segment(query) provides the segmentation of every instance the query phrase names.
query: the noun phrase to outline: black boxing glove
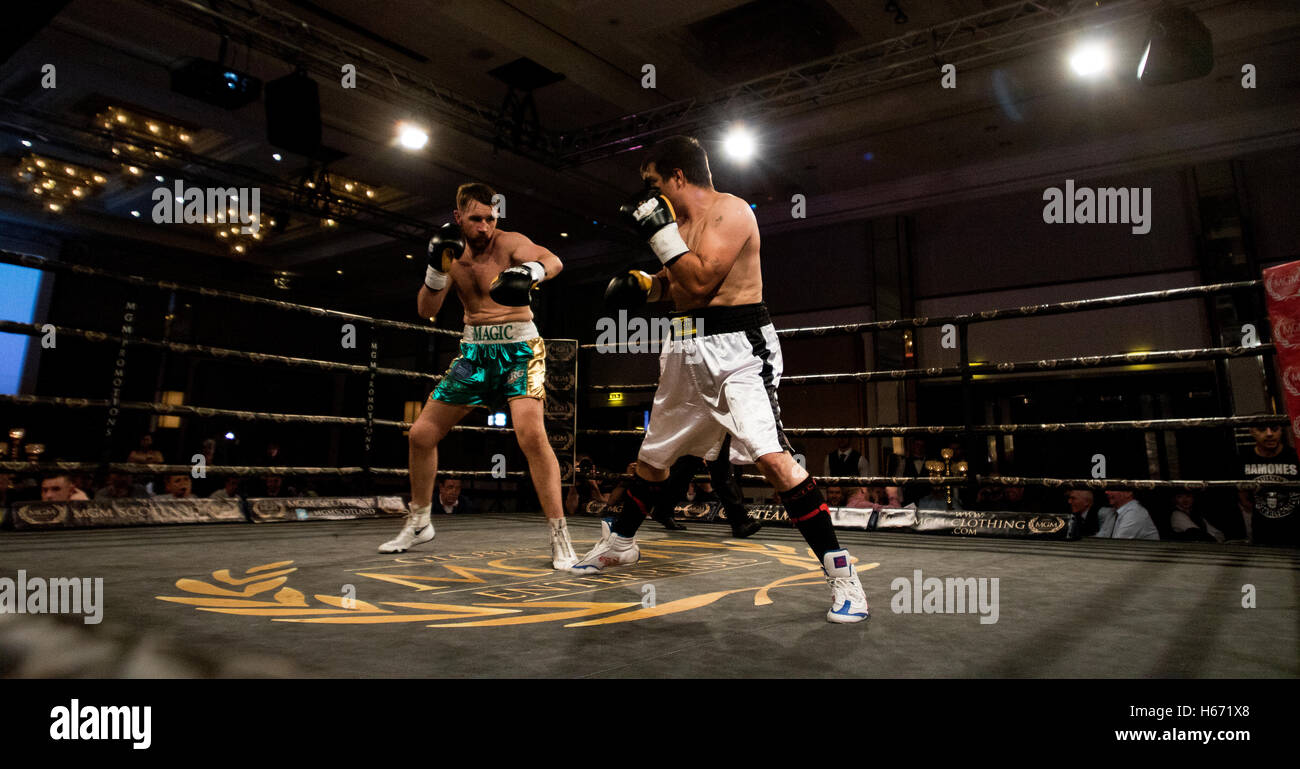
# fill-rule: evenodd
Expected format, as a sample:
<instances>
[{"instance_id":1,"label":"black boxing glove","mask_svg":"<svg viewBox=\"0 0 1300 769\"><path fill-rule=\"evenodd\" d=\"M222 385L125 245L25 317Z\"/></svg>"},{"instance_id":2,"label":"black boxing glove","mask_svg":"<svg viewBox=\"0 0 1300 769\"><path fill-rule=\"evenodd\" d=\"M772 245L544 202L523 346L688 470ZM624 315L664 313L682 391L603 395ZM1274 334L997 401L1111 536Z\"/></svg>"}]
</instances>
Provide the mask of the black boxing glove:
<instances>
[{"instance_id":1,"label":"black boxing glove","mask_svg":"<svg viewBox=\"0 0 1300 769\"><path fill-rule=\"evenodd\" d=\"M620 213L631 221L646 239L654 253L665 266L669 265L677 258L689 250L679 233L674 211L666 196L662 195L657 187L650 187L641 193L632 201L620 207Z\"/></svg>"},{"instance_id":2,"label":"black boxing glove","mask_svg":"<svg viewBox=\"0 0 1300 769\"><path fill-rule=\"evenodd\" d=\"M490 298L499 304L506 306L525 306L530 303L532 290L545 278L545 267L539 262L534 261L508 268L500 273L491 283L489 291Z\"/></svg>"},{"instance_id":3,"label":"black boxing glove","mask_svg":"<svg viewBox=\"0 0 1300 769\"><path fill-rule=\"evenodd\" d=\"M451 265L467 249L462 229L456 223L447 223L432 236L428 246L428 257L425 284L430 290L439 291L447 287Z\"/></svg>"},{"instance_id":4,"label":"black boxing glove","mask_svg":"<svg viewBox=\"0 0 1300 769\"><path fill-rule=\"evenodd\" d=\"M633 270L617 276L610 281L605 292L605 305L611 309L635 309L645 304L648 300L655 281L654 276L640 270Z\"/></svg>"}]
</instances>

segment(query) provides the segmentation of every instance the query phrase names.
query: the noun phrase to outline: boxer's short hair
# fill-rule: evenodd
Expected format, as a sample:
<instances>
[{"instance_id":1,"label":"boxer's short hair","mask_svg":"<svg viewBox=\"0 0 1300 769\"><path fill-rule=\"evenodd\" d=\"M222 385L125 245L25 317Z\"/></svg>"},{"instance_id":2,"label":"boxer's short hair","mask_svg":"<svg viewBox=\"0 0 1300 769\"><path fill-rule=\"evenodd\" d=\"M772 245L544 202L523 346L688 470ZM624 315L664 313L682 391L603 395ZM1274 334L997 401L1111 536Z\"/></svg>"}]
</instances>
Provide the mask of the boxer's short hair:
<instances>
[{"instance_id":1,"label":"boxer's short hair","mask_svg":"<svg viewBox=\"0 0 1300 769\"><path fill-rule=\"evenodd\" d=\"M483 183L472 182L463 184L458 187L456 198L456 205L458 210L462 210L473 200L492 207L495 190Z\"/></svg>"},{"instance_id":2,"label":"boxer's short hair","mask_svg":"<svg viewBox=\"0 0 1300 769\"><path fill-rule=\"evenodd\" d=\"M698 186L709 187L713 185L706 151L696 138L682 135L678 135L665 138L657 143L644 155L640 170L645 171L652 162L661 177L667 177L679 168L682 172L687 182Z\"/></svg>"}]
</instances>

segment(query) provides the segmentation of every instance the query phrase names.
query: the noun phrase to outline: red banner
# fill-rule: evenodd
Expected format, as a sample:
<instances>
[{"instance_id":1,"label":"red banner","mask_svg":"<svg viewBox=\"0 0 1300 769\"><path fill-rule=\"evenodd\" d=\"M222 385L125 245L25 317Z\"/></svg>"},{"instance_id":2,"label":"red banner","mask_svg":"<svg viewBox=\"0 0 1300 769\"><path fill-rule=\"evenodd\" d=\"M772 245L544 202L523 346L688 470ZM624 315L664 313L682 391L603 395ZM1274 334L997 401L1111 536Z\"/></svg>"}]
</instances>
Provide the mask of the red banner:
<instances>
[{"instance_id":1,"label":"red banner","mask_svg":"<svg viewBox=\"0 0 1300 769\"><path fill-rule=\"evenodd\" d=\"M1277 368L1283 387L1283 395L1287 413L1290 417L1293 437L1300 441L1300 357L1300 260L1265 269L1263 273L1268 315L1272 331L1272 340L1276 349Z\"/></svg>"}]
</instances>

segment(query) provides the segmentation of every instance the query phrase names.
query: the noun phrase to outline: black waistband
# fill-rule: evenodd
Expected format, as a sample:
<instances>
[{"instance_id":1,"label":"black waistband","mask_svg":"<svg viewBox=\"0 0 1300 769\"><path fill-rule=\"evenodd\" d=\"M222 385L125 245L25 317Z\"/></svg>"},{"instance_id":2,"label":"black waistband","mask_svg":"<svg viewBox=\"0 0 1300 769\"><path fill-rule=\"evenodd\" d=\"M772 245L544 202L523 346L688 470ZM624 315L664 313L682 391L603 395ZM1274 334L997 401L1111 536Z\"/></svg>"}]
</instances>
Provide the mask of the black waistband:
<instances>
[{"instance_id":1,"label":"black waistband","mask_svg":"<svg viewBox=\"0 0 1300 769\"><path fill-rule=\"evenodd\" d=\"M759 329L771 323L765 302L733 306L713 306L669 313L673 338L714 335Z\"/></svg>"}]
</instances>

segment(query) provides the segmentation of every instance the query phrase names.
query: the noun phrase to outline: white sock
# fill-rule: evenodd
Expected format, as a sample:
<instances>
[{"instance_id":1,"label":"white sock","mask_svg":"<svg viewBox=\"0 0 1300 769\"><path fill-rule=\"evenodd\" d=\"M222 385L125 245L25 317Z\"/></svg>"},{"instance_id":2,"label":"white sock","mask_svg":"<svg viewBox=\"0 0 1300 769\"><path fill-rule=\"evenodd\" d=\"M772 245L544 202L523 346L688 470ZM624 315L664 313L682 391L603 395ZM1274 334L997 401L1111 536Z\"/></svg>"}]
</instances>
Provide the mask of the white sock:
<instances>
[{"instance_id":1,"label":"white sock","mask_svg":"<svg viewBox=\"0 0 1300 769\"><path fill-rule=\"evenodd\" d=\"M411 506L410 510L410 514L417 529L422 528L429 523L432 504L421 506Z\"/></svg>"},{"instance_id":2,"label":"white sock","mask_svg":"<svg viewBox=\"0 0 1300 769\"><path fill-rule=\"evenodd\" d=\"M560 533L567 531L567 523L566 518L561 517L559 518L549 518L547 519L550 529L555 532Z\"/></svg>"},{"instance_id":3,"label":"white sock","mask_svg":"<svg viewBox=\"0 0 1300 769\"><path fill-rule=\"evenodd\" d=\"M611 545L613 550L622 551L630 549L635 543L635 537L625 537L612 532L611 537Z\"/></svg>"}]
</instances>

